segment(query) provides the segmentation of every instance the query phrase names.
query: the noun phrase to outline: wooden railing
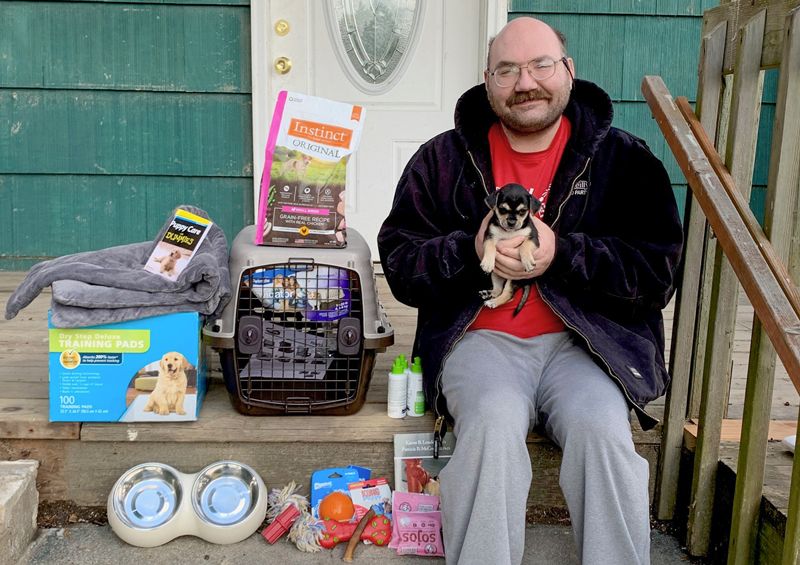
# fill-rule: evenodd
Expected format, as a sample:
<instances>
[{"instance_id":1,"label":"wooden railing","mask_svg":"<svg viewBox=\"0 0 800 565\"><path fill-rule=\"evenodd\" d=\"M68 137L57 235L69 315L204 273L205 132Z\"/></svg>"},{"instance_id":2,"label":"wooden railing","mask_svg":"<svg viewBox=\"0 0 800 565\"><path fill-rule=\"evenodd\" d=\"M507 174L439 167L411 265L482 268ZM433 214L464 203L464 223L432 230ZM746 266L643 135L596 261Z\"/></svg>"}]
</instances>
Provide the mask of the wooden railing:
<instances>
[{"instance_id":1,"label":"wooden railing","mask_svg":"<svg viewBox=\"0 0 800 565\"><path fill-rule=\"evenodd\" d=\"M739 285L744 289L755 310L746 392L728 556L728 564L754 563L763 483L772 394L777 352L798 392L800 388L800 295L795 284L800 274L800 218L800 2L754 0L749 2L727 2L705 13L696 116L685 99L674 100L659 77L645 77L642 88L651 110L691 187L685 215L687 242L682 284L678 297L670 356L673 381L667 400L656 500L658 519L672 519L675 509L684 424L689 417L699 420L688 522L687 547L693 555L705 555L708 550L720 444L720 432L728 396L732 348ZM764 69L779 68L778 95L772 141L764 227L760 226L748 207L755 157ZM794 464L783 555L783 563L800 563L800 464Z\"/></svg>"}]
</instances>

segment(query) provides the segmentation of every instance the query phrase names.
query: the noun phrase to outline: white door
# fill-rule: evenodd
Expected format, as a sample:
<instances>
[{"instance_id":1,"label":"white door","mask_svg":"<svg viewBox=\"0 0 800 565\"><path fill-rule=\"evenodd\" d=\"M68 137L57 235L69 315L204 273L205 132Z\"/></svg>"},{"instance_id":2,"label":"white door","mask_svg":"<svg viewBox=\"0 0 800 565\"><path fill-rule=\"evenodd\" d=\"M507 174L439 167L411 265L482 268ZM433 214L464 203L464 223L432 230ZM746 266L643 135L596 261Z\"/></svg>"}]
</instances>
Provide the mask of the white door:
<instances>
[{"instance_id":1,"label":"white door","mask_svg":"<svg viewBox=\"0 0 800 565\"><path fill-rule=\"evenodd\" d=\"M453 110L459 95L482 79L487 40L506 22L506 0L272 0L251 2L253 96L254 178L256 209L267 133L277 92L287 90L365 106L367 110L360 146L348 165L346 213L348 227L357 229L371 246L373 260L377 260L376 235L390 208L396 184L408 160L423 142L453 126Z\"/></svg>"}]
</instances>

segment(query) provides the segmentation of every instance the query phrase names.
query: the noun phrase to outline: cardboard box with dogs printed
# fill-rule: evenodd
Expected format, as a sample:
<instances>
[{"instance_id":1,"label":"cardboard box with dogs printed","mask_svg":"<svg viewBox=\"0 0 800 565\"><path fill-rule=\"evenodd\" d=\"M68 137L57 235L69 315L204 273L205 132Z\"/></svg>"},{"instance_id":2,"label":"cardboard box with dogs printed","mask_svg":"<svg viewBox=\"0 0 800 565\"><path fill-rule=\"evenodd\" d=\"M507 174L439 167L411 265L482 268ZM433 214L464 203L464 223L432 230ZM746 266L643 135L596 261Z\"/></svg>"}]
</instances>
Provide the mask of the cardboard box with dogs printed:
<instances>
[{"instance_id":1,"label":"cardboard box with dogs printed","mask_svg":"<svg viewBox=\"0 0 800 565\"><path fill-rule=\"evenodd\" d=\"M140 422L191 421L197 419L207 385L207 364L201 339L201 318L196 312L170 314L111 324L77 328L56 328L49 324L49 421L88 422Z\"/></svg>"}]
</instances>

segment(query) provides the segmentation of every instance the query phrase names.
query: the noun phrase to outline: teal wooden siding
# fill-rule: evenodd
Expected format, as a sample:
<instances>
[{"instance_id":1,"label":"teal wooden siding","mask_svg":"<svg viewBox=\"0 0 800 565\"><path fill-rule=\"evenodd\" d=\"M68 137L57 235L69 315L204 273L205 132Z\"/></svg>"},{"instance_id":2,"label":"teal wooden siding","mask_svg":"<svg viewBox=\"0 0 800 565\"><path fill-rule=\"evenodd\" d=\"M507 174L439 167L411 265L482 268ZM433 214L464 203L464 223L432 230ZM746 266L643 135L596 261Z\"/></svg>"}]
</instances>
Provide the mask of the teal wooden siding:
<instances>
[{"instance_id":1,"label":"teal wooden siding","mask_svg":"<svg viewBox=\"0 0 800 565\"><path fill-rule=\"evenodd\" d=\"M152 238L173 206L186 202L206 209L231 238L252 219L251 85L249 0L130 0L0 1L0 223L0 270L24 269L41 259ZM665 162L680 202L686 191L685 182L639 92L644 74L661 74L674 95L694 100L702 11L718 4L715 0L511 0L508 16L535 15L565 32L580 76L601 84L615 101L615 124L641 136ZM768 171L768 157L778 73L767 73L751 204L761 218Z\"/></svg>"},{"instance_id":2,"label":"teal wooden siding","mask_svg":"<svg viewBox=\"0 0 800 565\"><path fill-rule=\"evenodd\" d=\"M172 208L184 202L204 208L231 238L252 219L251 91L249 1L72 1L66 2L0 1L0 219L4 226L0 240L0 269L23 269L44 258L152 239Z\"/></svg>"},{"instance_id":3,"label":"teal wooden siding","mask_svg":"<svg viewBox=\"0 0 800 565\"><path fill-rule=\"evenodd\" d=\"M608 92L614 104L614 125L642 137L667 168L679 203L684 203L687 189L686 182L646 104L641 93L641 80L646 75L661 75L673 96L684 96L694 103L696 98L699 50L703 11L720 4L717 0L557 0L510 0L509 18L530 15L541 19L566 34L568 51L575 61L577 75L598 84ZM751 206L759 220L763 218L764 199L767 180L770 143L777 85L776 72L770 70L766 77L756 166L754 173Z\"/></svg>"}]
</instances>

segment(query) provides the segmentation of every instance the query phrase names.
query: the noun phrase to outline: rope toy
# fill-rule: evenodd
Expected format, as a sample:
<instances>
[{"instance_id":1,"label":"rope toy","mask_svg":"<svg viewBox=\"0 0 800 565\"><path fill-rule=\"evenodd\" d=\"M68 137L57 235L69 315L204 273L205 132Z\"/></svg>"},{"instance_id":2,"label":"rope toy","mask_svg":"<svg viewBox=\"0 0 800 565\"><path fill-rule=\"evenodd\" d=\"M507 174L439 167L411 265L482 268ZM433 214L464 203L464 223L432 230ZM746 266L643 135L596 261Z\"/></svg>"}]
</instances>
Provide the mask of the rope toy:
<instances>
[{"instance_id":1,"label":"rope toy","mask_svg":"<svg viewBox=\"0 0 800 565\"><path fill-rule=\"evenodd\" d=\"M319 542L323 534L323 527L311 516L309 511L310 505L307 497L298 493L299 486L293 481L281 489L272 489L268 496L268 508L266 516L269 524L262 532L262 536L270 543L274 543L289 531L289 540L293 542L299 550L310 553L320 551Z\"/></svg>"}]
</instances>

